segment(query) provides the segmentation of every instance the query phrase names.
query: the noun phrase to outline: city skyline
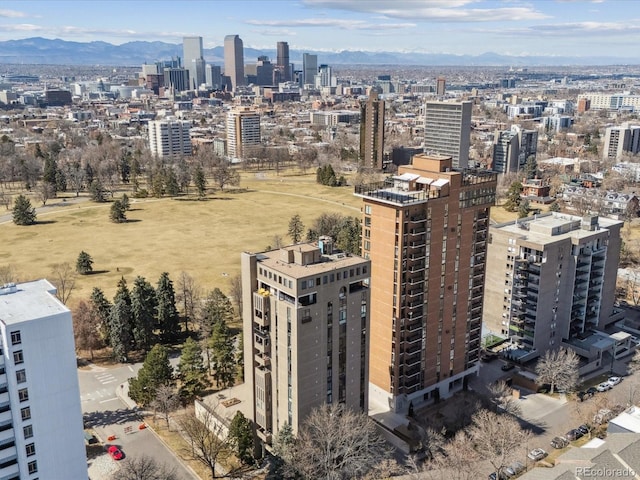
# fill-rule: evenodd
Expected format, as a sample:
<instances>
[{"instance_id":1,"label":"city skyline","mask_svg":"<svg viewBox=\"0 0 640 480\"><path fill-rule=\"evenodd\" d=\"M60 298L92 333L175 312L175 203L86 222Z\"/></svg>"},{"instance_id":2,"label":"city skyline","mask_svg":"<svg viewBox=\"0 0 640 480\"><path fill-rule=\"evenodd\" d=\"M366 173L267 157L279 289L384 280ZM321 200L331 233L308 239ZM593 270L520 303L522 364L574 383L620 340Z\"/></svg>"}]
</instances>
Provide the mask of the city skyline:
<instances>
[{"instance_id":1,"label":"city skyline","mask_svg":"<svg viewBox=\"0 0 640 480\"><path fill-rule=\"evenodd\" d=\"M91 3L91 8L84 8L89 2L51 1L7 1L0 10L0 41L39 37L81 42L98 41L120 44L132 41L162 41L181 44L184 36L202 36L204 48L222 47L225 35L236 34L242 38L246 48L274 48L277 41L287 41L291 49L325 51L355 50L463 54L475 55L491 52L507 55L592 56L604 55L631 56L619 45L631 45L640 41L640 4L621 0L550 0L542 2L528 2L520 0L421 0L342 2L338 0L320 0L213 2L185 1L167 15L168 3L157 0L125 2L117 1Z\"/></svg>"}]
</instances>

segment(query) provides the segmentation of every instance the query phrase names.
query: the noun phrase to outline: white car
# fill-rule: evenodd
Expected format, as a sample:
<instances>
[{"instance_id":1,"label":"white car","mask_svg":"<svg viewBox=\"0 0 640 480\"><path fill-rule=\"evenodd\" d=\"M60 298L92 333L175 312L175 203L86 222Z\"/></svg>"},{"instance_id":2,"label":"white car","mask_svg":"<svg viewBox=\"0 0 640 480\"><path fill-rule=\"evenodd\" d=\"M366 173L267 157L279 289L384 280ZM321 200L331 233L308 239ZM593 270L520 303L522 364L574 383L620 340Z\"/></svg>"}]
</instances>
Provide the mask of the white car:
<instances>
[{"instance_id":1,"label":"white car","mask_svg":"<svg viewBox=\"0 0 640 480\"><path fill-rule=\"evenodd\" d=\"M612 386L611 384L607 382L602 382L604 383L600 383L596 388L598 392L604 392L612 388Z\"/></svg>"},{"instance_id":2,"label":"white car","mask_svg":"<svg viewBox=\"0 0 640 480\"><path fill-rule=\"evenodd\" d=\"M612 376L611 378L610 376L607 382L608 383L609 383L611 387L612 387L620 383L622 379L620 378L622 377Z\"/></svg>"},{"instance_id":3,"label":"white car","mask_svg":"<svg viewBox=\"0 0 640 480\"><path fill-rule=\"evenodd\" d=\"M530 460L535 461L541 460L547 456L547 452L541 448L537 448L533 450L527 455Z\"/></svg>"}]
</instances>

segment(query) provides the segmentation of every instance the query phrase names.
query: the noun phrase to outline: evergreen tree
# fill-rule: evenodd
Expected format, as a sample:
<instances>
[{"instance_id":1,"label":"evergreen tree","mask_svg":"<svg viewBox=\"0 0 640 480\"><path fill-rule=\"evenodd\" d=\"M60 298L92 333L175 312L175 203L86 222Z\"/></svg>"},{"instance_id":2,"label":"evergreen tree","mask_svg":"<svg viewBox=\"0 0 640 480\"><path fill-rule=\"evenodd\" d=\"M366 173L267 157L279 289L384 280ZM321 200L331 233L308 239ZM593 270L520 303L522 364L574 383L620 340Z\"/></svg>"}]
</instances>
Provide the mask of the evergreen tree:
<instances>
[{"instance_id":1,"label":"evergreen tree","mask_svg":"<svg viewBox=\"0 0 640 480\"><path fill-rule=\"evenodd\" d=\"M104 187L99 179L93 179L89 185L89 191L91 196L91 200L95 202L102 203L106 202L106 193ZM89 174L87 171L87 181L89 181Z\"/></svg>"},{"instance_id":2,"label":"evergreen tree","mask_svg":"<svg viewBox=\"0 0 640 480\"><path fill-rule=\"evenodd\" d=\"M531 154L527 159L525 164L523 173L524 173L526 179L532 179L536 177L538 168L537 162L535 156Z\"/></svg>"},{"instance_id":3,"label":"evergreen tree","mask_svg":"<svg viewBox=\"0 0 640 480\"><path fill-rule=\"evenodd\" d=\"M234 312L232 303L228 297L217 287L212 291L210 292L205 300L201 313L201 329L205 337L208 337L214 325L219 322L224 322L228 323L232 321L234 317Z\"/></svg>"},{"instance_id":4,"label":"evergreen tree","mask_svg":"<svg viewBox=\"0 0 640 480\"><path fill-rule=\"evenodd\" d=\"M13 212L13 220L14 224L19 225L31 225L35 223L36 219L36 213L35 208L33 208L30 201L23 195L18 195L15 199L14 203Z\"/></svg>"},{"instance_id":5,"label":"evergreen tree","mask_svg":"<svg viewBox=\"0 0 640 480\"><path fill-rule=\"evenodd\" d=\"M523 188L521 182L513 182L509 188L506 195L507 199L504 205L505 210L512 212L517 211L521 201L521 197L520 194Z\"/></svg>"},{"instance_id":6,"label":"evergreen tree","mask_svg":"<svg viewBox=\"0 0 640 480\"><path fill-rule=\"evenodd\" d=\"M518 208L518 218L526 218L529 214L530 210L530 204L529 200L525 199L520 204Z\"/></svg>"},{"instance_id":7,"label":"evergreen tree","mask_svg":"<svg viewBox=\"0 0 640 480\"><path fill-rule=\"evenodd\" d=\"M342 224L336 238L336 246L343 251L357 255L359 255L361 243L360 239L361 233L361 225L359 220L355 217L346 217L342 223Z\"/></svg>"},{"instance_id":8,"label":"evergreen tree","mask_svg":"<svg viewBox=\"0 0 640 480\"><path fill-rule=\"evenodd\" d=\"M204 198L206 194L206 184L207 184L205 175L203 170L201 166L197 165L194 173L193 180L199 197Z\"/></svg>"},{"instance_id":9,"label":"evergreen tree","mask_svg":"<svg viewBox=\"0 0 640 480\"><path fill-rule=\"evenodd\" d=\"M120 200L121 203L125 211L129 211L131 207L130 202L130 200L126 193L125 193Z\"/></svg>"},{"instance_id":10,"label":"evergreen tree","mask_svg":"<svg viewBox=\"0 0 640 480\"><path fill-rule=\"evenodd\" d=\"M132 340L131 330L132 316L131 307L124 297L117 297L111 310L109 317L110 343L113 350L114 358L118 361L127 361L127 356L131 348Z\"/></svg>"},{"instance_id":11,"label":"evergreen tree","mask_svg":"<svg viewBox=\"0 0 640 480\"><path fill-rule=\"evenodd\" d=\"M253 458L252 452L253 442L253 434L251 422L244 416L242 412L237 411L230 424L228 436L238 458L245 464L250 464Z\"/></svg>"},{"instance_id":12,"label":"evergreen tree","mask_svg":"<svg viewBox=\"0 0 640 480\"><path fill-rule=\"evenodd\" d=\"M290 464L293 456L295 444L295 437L293 434L293 430L291 426L287 421L283 425L273 438L273 453L276 457L275 474L285 478L284 471L285 464Z\"/></svg>"},{"instance_id":13,"label":"evergreen tree","mask_svg":"<svg viewBox=\"0 0 640 480\"><path fill-rule=\"evenodd\" d=\"M94 287L90 299L91 307L93 311L95 311L99 319L99 329L103 342L110 346L110 337L109 320L112 307L111 303L107 299L102 290L97 287Z\"/></svg>"},{"instance_id":14,"label":"evergreen tree","mask_svg":"<svg viewBox=\"0 0 640 480\"><path fill-rule=\"evenodd\" d=\"M291 238L294 243L298 243L301 241L304 230L304 225L301 219L299 213L290 218L288 229L288 234Z\"/></svg>"},{"instance_id":15,"label":"evergreen tree","mask_svg":"<svg viewBox=\"0 0 640 480\"><path fill-rule=\"evenodd\" d=\"M117 223L123 223L127 221L126 214L126 210L124 206L120 200L117 200L112 203L110 211L110 218L112 222Z\"/></svg>"},{"instance_id":16,"label":"evergreen tree","mask_svg":"<svg viewBox=\"0 0 640 480\"><path fill-rule=\"evenodd\" d=\"M166 170L165 175L165 191L169 196L174 197L178 195L180 191L180 187L178 181L176 173L171 167L170 169Z\"/></svg>"},{"instance_id":17,"label":"evergreen tree","mask_svg":"<svg viewBox=\"0 0 640 480\"><path fill-rule=\"evenodd\" d=\"M85 251L81 251L77 259L76 264L76 272L82 275L87 275L93 271L93 260L91 256Z\"/></svg>"},{"instance_id":18,"label":"evergreen tree","mask_svg":"<svg viewBox=\"0 0 640 480\"><path fill-rule=\"evenodd\" d=\"M148 351L153 343L153 333L155 325L156 293L153 287L145 278L138 276L134 281L134 285L131 294L131 301L134 324L133 331L133 335L136 347Z\"/></svg>"},{"instance_id":19,"label":"evergreen tree","mask_svg":"<svg viewBox=\"0 0 640 480\"><path fill-rule=\"evenodd\" d=\"M156 288L157 308L157 320L162 336L165 341L172 341L176 340L179 330L179 318L176 306L175 297L175 293L173 283L170 279L168 272L163 272L159 280Z\"/></svg>"},{"instance_id":20,"label":"evergreen tree","mask_svg":"<svg viewBox=\"0 0 640 480\"><path fill-rule=\"evenodd\" d=\"M550 212L560 212L561 210L560 203L559 205L558 201L554 201L554 202L550 204L549 209Z\"/></svg>"},{"instance_id":21,"label":"evergreen tree","mask_svg":"<svg viewBox=\"0 0 640 480\"><path fill-rule=\"evenodd\" d=\"M243 344L244 346L243 334L242 330L239 335L238 343L239 347L236 352L236 361L238 369L238 373L242 382L245 380L244 375L244 351Z\"/></svg>"},{"instance_id":22,"label":"evergreen tree","mask_svg":"<svg viewBox=\"0 0 640 480\"><path fill-rule=\"evenodd\" d=\"M43 181L49 184L54 190L54 194L55 194L57 183L56 179L58 171L56 160L49 155L45 160L43 172Z\"/></svg>"},{"instance_id":23,"label":"evergreen tree","mask_svg":"<svg viewBox=\"0 0 640 480\"><path fill-rule=\"evenodd\" d=\"M209 342L211 363L214 370L213 376L218 386L224 388L231 387L234 383L236 366L234 352L233 338L226 322L222 320L214 324Z\"/></svg>"},{"instance_id":24,"label":"evergreen tree","mask_svg":"<svg viewBox=\"0 0 640 480\"><path fill-rule=\"evenodd\" d=\"M190 401L199 396L210 384L207 375L207 370L204 364L202 353L202 349L199 343L190 338L184 343L178 367L178 376L181 382L180 391L180 397L186 401Z\"/></svg>"},{"instance_id":25,"label":"evergreen tree","mask_svg":"<svg viewBox=\"0 0 640 480\"><path fill-rule=\"evenodd\" d=\"M146 356L142 367L139 371L137 377L128 379L130 388L129 393L130 397L139 404L148 405L155 399L157 390L162 385L173 385L173 369L170 365L168 351L166 347L156 344L149 352Z\"/></svg>"}]
</instances>

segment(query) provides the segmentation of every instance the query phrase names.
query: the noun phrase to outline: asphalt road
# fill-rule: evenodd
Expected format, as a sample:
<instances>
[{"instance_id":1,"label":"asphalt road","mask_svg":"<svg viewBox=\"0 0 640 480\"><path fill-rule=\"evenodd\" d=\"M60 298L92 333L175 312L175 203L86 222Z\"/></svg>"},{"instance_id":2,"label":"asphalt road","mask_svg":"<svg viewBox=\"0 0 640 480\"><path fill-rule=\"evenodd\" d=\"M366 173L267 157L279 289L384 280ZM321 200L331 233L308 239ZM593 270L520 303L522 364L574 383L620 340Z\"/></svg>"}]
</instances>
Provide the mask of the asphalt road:
<instances>
[{"instance_id":1,"label":"asphalt road","mask_svg":"<svg viewBox=\"0 0 640 480\"><path fill-rule=\"evenodd\" d=\"M115 462L105 453L89 460L89 474L91 480L109 480L120 462L124 463L130 458L146 455L175 470L178 480L193 480L198 478L178 460L178 459L150 429L140 429L141 419L136 410L130 408L116 395L116 391L129 378L136 375L142 364L107 367L89 366L78 370L82 409L87 426L93 428L100 440L107 444L115 444L124 452L125 458L119 462ZM107 441L112 434L117 438L113 441Z\"/></svg>"}]
</instances>

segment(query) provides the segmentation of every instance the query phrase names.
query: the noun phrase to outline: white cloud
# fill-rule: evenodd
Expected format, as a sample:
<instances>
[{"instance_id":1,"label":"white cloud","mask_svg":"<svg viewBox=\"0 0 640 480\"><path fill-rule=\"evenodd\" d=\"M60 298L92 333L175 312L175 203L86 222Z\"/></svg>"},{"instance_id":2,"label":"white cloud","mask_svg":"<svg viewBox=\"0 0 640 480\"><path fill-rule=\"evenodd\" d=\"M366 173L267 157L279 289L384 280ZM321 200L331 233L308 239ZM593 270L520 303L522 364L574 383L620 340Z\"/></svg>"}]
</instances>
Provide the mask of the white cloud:
<instances>
[{"instance_id":1,"label":"white cloud","mask_svg":"<svg viewBox=\"0 0 640 480\"><path fill-rule=\"evenodd\" d=\"M258 25L278 27L323 27L336 28L346 30L358 30L403 29L418 26L414 23L373 23L360 20L352 20L321 18L310 18L312 19L289 20L249 20L245 22L252 25Z\"/></svg>"},{"instance_id":2,"label":"white cloud","mask_svg":"<svg viewBox=\"0 0 640 480\"><path fill-rule=\"evenodd\" d=\"M28 16L26 13L14 10L0 9L0 17L11 18L23 18Z\"/></svg>"},{"instance_id":3,"label":"white cloud","mask_svg":"<svg viewBox=\"0 0 640 480\"><path fill-rule=\"evenodd\" d=\"M44 30L41 26L30 24L5 24L0 26L0 31L7 32L32 32Z\"/></svg>"},{"instance_id":4,"label":"white cloud","mask_svg":"<svg viewBox=\"0 0 640 480\"><path fill-rule=\"evenodd\" d=\"M640 34L640 19L629 19L628 21L622 22L575 22L537 25L524 28L513 28L484 30L483 33L492 33L511 36L520 35L547 36L546 35L575 37L579 35L617 35Z\"/></svg>"}]
</instances>

